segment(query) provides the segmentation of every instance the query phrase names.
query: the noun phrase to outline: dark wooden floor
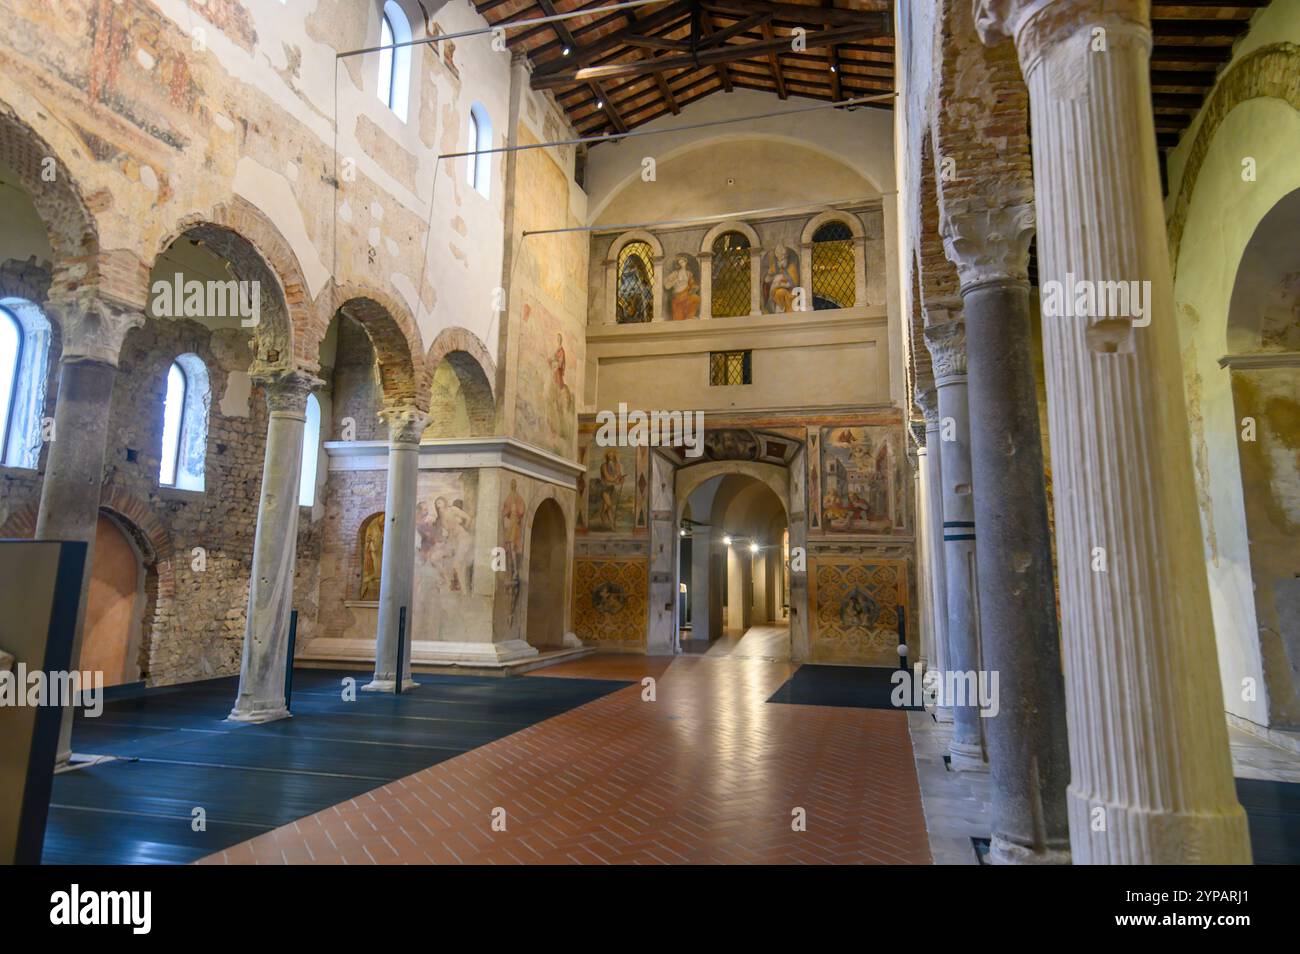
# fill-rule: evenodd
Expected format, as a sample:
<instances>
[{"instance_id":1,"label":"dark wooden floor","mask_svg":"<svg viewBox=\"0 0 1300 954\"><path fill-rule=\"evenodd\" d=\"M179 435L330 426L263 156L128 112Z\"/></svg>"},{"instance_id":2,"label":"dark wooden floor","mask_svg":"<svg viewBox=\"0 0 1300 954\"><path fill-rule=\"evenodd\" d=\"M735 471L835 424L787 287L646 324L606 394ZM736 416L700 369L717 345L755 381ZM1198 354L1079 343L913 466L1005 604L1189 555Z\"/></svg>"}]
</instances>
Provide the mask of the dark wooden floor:
<instances>
[{"instance_id":1,"label":"dark wooden floor","mask_svg":"<svg viewBox=\"0 0 1300 954\"><path fill-rule=\"evenodd\" d=\"M259 726L225 722L237 690L234 678L149 690L135 690L108 701L100 718L76 717L72 746L77 753L118 756L119 760L60 774L55 779L43 860L48 864L188 863L510 734L624 687L625 681L591 679L538 679L417 675L421 688L398 695L357 692L355 701L343 702L342 679L351 676L364 686L369 674L314 670L295 671L291 719ZM207 830L193 831L197 808L204 809Z\"/></svg>"}]
</instances>

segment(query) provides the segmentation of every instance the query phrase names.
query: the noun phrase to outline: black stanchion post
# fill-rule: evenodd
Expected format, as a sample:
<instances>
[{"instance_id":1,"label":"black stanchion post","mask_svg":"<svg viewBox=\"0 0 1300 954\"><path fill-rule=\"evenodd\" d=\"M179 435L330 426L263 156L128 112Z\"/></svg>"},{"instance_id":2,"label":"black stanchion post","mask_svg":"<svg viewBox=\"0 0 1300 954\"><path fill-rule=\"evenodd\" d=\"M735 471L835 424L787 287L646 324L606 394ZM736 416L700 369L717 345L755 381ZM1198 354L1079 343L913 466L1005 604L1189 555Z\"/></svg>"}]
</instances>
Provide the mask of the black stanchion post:
<instances>
[{"instance_id":1,"label":"black stanchion post","mask_svg":"<svg viewBox=\"0 0 1300 954\"><path fill-rule=\"evenodd\" d=\"M407 608L404 606L399 608L399 619L397 645L397 652L394 693L400 695L402 691L403 673L402 674L406 623L406 614Z\"/></svg>"},{"instance_id":2,"label":"black stanchion post","mask_svg":"<svg viewBox=\"0 0 1300 954\"><path fill-rule=\"evenodd\" d=\"M898 624L898 630L899 642L898 651L900 662L900 668L904 671L909 671L908 658L908 649L906 641L906 615L904 606L900 605L896 606Z\"/></svg>"},{"instance_id":3,"label":"black stanchion post","mask_svg":"<svg viewBox=\"0 0 1300 954\"><path fill-rule=\"evenodd\" d=\"M298 610L291 610L289 628L287 657L285 675L284 693L286 710L290 709L290 703L292 688L297 624L298 620Z\"/></svg>"}]
</instances>

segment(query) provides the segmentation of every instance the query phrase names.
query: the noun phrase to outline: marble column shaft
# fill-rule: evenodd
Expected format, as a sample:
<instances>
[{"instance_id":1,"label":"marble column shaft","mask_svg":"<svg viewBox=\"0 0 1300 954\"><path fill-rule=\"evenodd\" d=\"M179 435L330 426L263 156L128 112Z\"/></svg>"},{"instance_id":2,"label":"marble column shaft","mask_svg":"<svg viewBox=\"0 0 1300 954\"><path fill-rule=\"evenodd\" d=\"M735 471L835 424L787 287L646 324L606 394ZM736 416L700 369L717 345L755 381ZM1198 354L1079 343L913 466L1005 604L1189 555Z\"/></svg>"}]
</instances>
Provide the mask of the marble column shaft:
<instances>
[{"instance_id":1,"label":"marble column shaft","mask_svg":"<svg viewBox=\"0 0 1300 954\"><path fill-rule=\"evenodd\" d=\"M1149 83L1150 6L1142 0L979 1L975 21L986 42L1013 37L1030 94L1046 377L1048 389L1071 767L1068 801L1072 855L1076 863L1247 863L1251 859L1245 815L1236 799L1222 700L1194 483ZM1053 293L1077 301L1075 282L1149 282L1145 315L1048 309Z\"/></svg>"},{"instance_id":2,"label":"marble column shaft","mask_svg":"<svg viewBox=\"0 0 1300 954\"><path fill-rule=\"evenodd\" d=\"M918 405L924 410L926 431L925 486L927 496L926 553L934 638L935 656L930 667L941 675L949 669L947 589L944 560L942 457L937 389L930 388L918 393ZM952 713L948 701L941 696L937 701L935 713L940 722L952 722Z\"/></svg>"},{"instance_id":3,"label":"marble column shaft","mask_svg":"<svg viewBox=\"0 0 1300 954\"><path fill-rule=\"evenodd\" d=\"M428 415L414 408L405 407L381 411L389 426L388 475L386 488L385 521L376 641L376 660L374 680L363 688L372 691L394 691L400 670L403 690L416 685L410 674L413 622L414 574L416 542L415 522L418 484L419 442L428 420ZM397 656L400 617L403 606L407 611L400 664Z\"/></svg>"},{"instance_id":4,"label":"marble column shaft","mask_svg":"<svg viewBox=\"0 0 1300 954\"><path fill-rule=\"evenodd\" d=\"M250 581L250 588L238 693L229 720L261 723L289 717L284 690L297 537L302 449L308 393L322 382L306 373L291 371L263 376L257 381L265 388L269 418Z\"/></svg>"},{"instance_id":5,"label":"marble column shaft","mask_svg":"<svg viewBox=\"0 0 1300 954\"><path fill-rule=\"evenodd\" d=\"M931 352L937 387L940 422L938 443L941 459L943 556L947 615L947 670L967 680L968 692L960 689L944 702L951 706L954 726L949 751L953 770L986 771L987 767L975 683L983 669L977 608L976 539L970 448L970 422L966 371L965 330L958 306L951 309L931 308L924 335Z\"/></svg>"}]
</instances>

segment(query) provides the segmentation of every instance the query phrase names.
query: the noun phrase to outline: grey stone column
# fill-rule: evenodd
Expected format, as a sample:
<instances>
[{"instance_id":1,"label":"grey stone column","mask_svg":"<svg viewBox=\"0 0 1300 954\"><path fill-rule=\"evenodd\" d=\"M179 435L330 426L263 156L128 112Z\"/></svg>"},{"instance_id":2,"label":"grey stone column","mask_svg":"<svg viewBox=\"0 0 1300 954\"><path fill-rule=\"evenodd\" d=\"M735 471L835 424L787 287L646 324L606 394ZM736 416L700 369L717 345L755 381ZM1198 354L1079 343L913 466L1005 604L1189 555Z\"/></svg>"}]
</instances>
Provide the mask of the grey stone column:
<instances>
[{"instance_id":1,"label":"grey stone column","mask_svg":"<svg viewBox=\"0 0 1300 954\"><path fill-rule=\"evenodd\" d=\"M930 589L934 654L930 667L942 676L949 668L947 589L944 559L942 457L937 389L930 387L917 390L916 402L925 417L926 453L922 463L926 470L924 482L926 493L925 555L927 562L927 579ZM939 722L951 723L954 718L948 701L941 696L936 700L935 715Z\"/></svg>"},{"instance_id":2,"label":"grey stone column","mask_svg":"<svg viewBox=\"0 0 1300 954\"><path fill-rule=\"evenodd\" d=\"M953 698L944 699L952 708L954 728L949 750L953 770L988 771L975 683L983 669L977 603L976 536L971 464L966 358L966 334L959 303L949 308L927 305L925 339L932 356L937 387L940 422L938 444L941 456L943 555L946 585L948 654L946 675L955 673Z\"/></svg>"},{"instance_id":3,"label":"grey stone column","mask_svg":"<svg viewBox=\"0 0 1300 954\"><path fill-rule=\"evenodd\" d=\"M975 23L987 43L1013 38L1030 97L1040 280L1044 295L1043 345L1048 392L1071 769L1067 798L1073 861L1111 864L1250 863L1247 818L1236 797L1214 638L1182 379L1178 330L1156 148L1149 73L1151 37L1149 0L978 0ZM1143 309L1103 303L1102 283L1147 283ZM1078 302L1080 283L1095 294L1093 306L1056 308L1061 300Z\"/></svg>"},{"instance_id":4,"label":"grey stone column","mask_svg":"<svg viewBox=\"0 0 1300 954\"><path fill-rule=\"evenodd\" d=\"M79 665L94 543L100 503L112 397L121 345L128 331L144 322L141 312L97 297L49 302L47 309L57 317L64 337L54 424L41 490L35 539L81 541L88 543L70 665L75 670ZM63 713L56 764L65 765L71 756L71 736L74 708L68 707Z\"/></svg>"},{"instance_id":5,"label":"grey stone column","mask_svg":"<svg viewBox=\"0 0 1300 954\"><path fill-rule=\"evenodd\" d=\"M413 601L419 450L420 439L428 420L428 414L411 407L385 409L381 414L389 426L388 477L386 486L385 523L376 642L376 663L373 681L362 688L371 691L394 691L400 670L403 689L416 687L410 671L413 618ZM400 616L402 607L406 607L406 624L400 663L397 657Z\"/></svg>"},{"instance_id":6,"label":"grey stone column","mask_svg":"<svg viewBox=\"0 0 1300 954\"><path fill-rule=\"evenodd\" d=\"M235 704L228 718L232 721L261 723L289 717L284 692L298 520L301 462L307 395L323 382L298 370L261 375L257 380L265 389L269 416L251 574L239 687Z\"/></svg>"},{"instance_id":7,"label":"grey stone column","mask_svg":"<svg viewBox=\"0 0 1300 954\"><path fill-rule=\"evenodd\" d=\"M1069 756L1043 460L1031 350L1028 268L1028 245L1033 227L1033 206L1024 204L946 215L942 226L947 256L958 267L966 321L975 513L979 536L977 555L980 623L984 664L998 679L997 714L984 719L992 779L992 839L990 859L997 863L1069 863L1069 840L1066 790L1069 780Z\"/></svg>"}]
</instances>

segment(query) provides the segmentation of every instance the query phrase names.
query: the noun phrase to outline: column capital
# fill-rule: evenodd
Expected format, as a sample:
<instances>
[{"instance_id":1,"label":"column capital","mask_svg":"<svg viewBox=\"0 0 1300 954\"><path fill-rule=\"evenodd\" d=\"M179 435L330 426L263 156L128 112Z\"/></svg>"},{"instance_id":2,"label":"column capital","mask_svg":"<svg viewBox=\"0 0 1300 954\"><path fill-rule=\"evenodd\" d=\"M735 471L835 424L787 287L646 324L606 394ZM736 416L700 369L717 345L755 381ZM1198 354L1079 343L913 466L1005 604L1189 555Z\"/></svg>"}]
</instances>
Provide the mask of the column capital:
<instances>
[{"instance_id":1,"label":"column capital","mask_svg":"<svg viewBox=\"0 0 1300 954\"><path fill-rule=\"evenodd\" d=\"M1028 251L1035 227L1034 205L1031 201L944 215L940 228L946 256L956 266L963 291L985 283L1004 282L1028 283Z\"/></svg>"},{"instance_id":2,"label":"column capital","mask_svg":"<svg viewBox=\"0 0 1300 954\"><path fill-rule=\"evenodd\" d=\"M924 333L925 342L931 354L936 383L941 386L959 379L964 380L967 372L966 330L964 321L958 312L958 318L927 323Z\"/></svg>"},{"instance_id":3,"label":"column capital","mask_svg":"<svg viewBox=\"0 0 1300 954\"><path fill-rule=\"evenodd\" d=\"M1023 71L1027 75L1049 46L1062 42L1076 35L1079 30L1111 22L1150 29L1150 0L974 0L975 28L986 45L993 45L1007 38L1014 41Z\"/></svg>"},{"instance_id":4,"label":"column capital","mask_svg":"<svg viewBox=\"0 0 1300 954\"><path fill-rule=\"evenodd\" d=\"M276 371L269 371L254 375L251 379L265 390L268 407L272 414L282 414L301 418L305 417L307 397L310 392L324 386L325 382L314 375L302 370L283 369Z\"/></svg>"},{"instance_id":5,"label":"column capital","mask_svg":"<svg viewBox=\"0 0 1300 954\"><path fill-rule=\"evenodd\" d=\"M922 388L917 387L914 400L917 407L921 410L926 427L938 426L939 421L938 398L937 389L933 385Z\"/></svg>"},{"instance_id":6,"label":"column capital","mask_svg":"<svg viewBox=\"0 0 1300 954\"><path fill-rule=\"evenodd\" d=\"M379 412L379 416L388 426L390 443L418 445L422 435L429 422L429 413L412 406L400 406L398 407L385 407Z\"/></svg>"},{"instance_id":7,"label":"column capital","mask_svg":"<svg viewBox=\"0 0 1300 954\"><path fill-rule=\"evenodd\" d=\"M64 297L52 298L45 305L46 310L57 319L62 337L61 362L95 361L116 367L126 334L132 329L144 325L144 311L139 308L93 292L85 292Z\"/></svg>"}]
</instances>

